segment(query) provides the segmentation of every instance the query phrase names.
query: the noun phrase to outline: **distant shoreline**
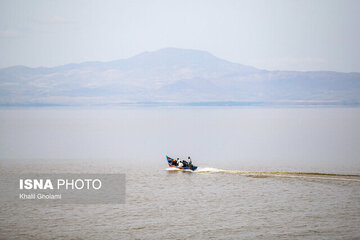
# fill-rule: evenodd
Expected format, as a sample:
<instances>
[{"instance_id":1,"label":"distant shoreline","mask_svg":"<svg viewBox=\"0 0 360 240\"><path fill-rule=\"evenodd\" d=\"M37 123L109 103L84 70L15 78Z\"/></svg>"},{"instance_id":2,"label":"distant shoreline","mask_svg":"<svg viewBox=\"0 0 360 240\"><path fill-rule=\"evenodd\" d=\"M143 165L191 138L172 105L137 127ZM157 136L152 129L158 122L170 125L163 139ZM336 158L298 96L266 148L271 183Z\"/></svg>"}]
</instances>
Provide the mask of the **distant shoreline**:
<instances>
[{"instance_id":1,"label":"distant shoreline","mask_svg":"<svg viewBox=\"0 0 360 240\"><path fill-rule=\"evenodd\" d=\"M217 107L215 106L224 107L285 107L346 107L360 107L360 103L356 102L326 102L316 101L312 102L310 101L306 102L302 101L296 102L263 102L251 101L247 102L227 101L216 101L212 102L131 102L115 103L93 104L63 104L41 103L0 103L0 108L23 107L107 107L130 106L138 107L145 106L173 106L190 107L194 106L207 107Z\"/></svg>"}]
</instances>

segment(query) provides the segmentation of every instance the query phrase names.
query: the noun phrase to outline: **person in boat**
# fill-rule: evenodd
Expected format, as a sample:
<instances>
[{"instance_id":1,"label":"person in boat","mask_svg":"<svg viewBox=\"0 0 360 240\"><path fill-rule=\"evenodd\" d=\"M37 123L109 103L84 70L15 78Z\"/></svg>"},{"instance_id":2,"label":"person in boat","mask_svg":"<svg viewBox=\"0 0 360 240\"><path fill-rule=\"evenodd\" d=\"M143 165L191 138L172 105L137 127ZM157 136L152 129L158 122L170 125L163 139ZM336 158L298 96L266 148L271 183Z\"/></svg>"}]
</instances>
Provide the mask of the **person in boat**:
<instances>
[{"instance_id":1,"label":"person in boat","mask_svg":"<svg viewBox=\"0 0 360 240\"><path fill-rule=\"evenodd\" d=\"M183 167L187 167L188 166L188 162L184 160L181 161L183 165Z\"/></svg>"},{"instance_id":2,"label":"person in boat","mask_svg":"<svg viewBox=\"0 0 360 240\"><path fill-rule=\"evenodd\" d=\"M175 166L178 166L178 162L179 158L176 159L178 160L173 159L171 160L171 164Z\"/></svg>"},{"instance_id":3,"label":"person in boat","mask_svg":"<svg viewBox=\"0 0 360 240\"><path fill-rule=\"evenodd\" d=\"M177 158L177 166L179 167L183 167L183 161L179 160L179 158Z\"/></svg>"},{"instance_id":4,"label":"person in boat","mask_svg":"<svg viewBox=\"0 0 360 240\"><path fill-rule=\"evenodd\" d=\"M188 160L188 165L190 169L193 169L193 166L192 161L189 155Z\"/></svg>"}]
</instances>

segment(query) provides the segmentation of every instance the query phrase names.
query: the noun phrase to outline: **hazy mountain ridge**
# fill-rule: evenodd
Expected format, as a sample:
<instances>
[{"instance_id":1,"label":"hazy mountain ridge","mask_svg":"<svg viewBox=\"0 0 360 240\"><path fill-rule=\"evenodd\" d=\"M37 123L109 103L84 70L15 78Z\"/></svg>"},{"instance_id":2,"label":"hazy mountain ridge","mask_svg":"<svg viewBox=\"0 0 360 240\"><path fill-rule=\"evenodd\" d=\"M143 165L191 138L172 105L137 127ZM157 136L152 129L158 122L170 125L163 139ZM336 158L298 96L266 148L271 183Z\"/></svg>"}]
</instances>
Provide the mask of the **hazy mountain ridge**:
<instances>
[{"instance_id":1,"label":"hazy mountain ridge","mask_svg":"<svg viewBox=\"0 0 360 240\"><path fill-rule=\"evenodd\" d=\"M0 69L0 104L4 105L31 104L66 104L66 105L134 103L139 102L181 102L185 103L194 102L307 102L341 103L360 104L360 73L345 73L325 71L311 72L281 71L268 71L223 60L203 51L167 48L152 52L146 52L127 59L123 59L109 62L87 62L76 64L71 64L50 68L31 68L23 66L17 66Z\"/></svg>"}]
</instances>

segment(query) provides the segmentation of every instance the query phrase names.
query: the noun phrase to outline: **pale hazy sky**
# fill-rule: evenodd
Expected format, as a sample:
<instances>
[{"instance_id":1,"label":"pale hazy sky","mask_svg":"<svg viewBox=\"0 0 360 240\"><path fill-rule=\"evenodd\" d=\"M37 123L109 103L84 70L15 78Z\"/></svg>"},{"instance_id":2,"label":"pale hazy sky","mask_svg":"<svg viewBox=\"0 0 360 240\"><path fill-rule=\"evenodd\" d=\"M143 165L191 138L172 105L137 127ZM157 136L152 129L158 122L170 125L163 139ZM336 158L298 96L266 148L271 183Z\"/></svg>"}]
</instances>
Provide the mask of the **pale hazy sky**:
<instances>
[{"instance_id":1,"label":"pale hazy sky","mask_svg":"<svg viewBox=\"0 0 360 240\"><path fill-rule=\"evenodd\" d=\"M296 1L254 0L244 1L218 0L196 1L178 0L160 1L153 0L103 1L34 1L0 0L0 68L14 65L39 66L53 66L75 62L92 61L106 61L130 57L144 51L151 51L166 47L173 47L205 50L221 58L234 62L272 70L312 70L355 71L360 72L360 1L340 0L300 0Z\"/></svg>"}]
</instances>

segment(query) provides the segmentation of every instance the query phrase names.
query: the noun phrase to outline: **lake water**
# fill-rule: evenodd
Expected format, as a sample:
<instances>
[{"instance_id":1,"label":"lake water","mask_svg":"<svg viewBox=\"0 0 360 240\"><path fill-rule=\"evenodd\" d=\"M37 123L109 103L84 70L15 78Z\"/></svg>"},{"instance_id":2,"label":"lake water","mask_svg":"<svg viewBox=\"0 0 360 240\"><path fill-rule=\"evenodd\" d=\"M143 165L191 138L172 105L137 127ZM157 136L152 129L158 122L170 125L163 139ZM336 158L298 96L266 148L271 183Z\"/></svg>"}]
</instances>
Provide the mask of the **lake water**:
<instances>
[{"instance_id":1,"label":"lake water","mask_svg":"<svg viewBox=\"0 0 360 240\"><path fill-rule=\"evenodd\" d=\"M42 205L22 205L11 203L0 205L0 239L258 239L360 239L360 108L322 108L182 107L114 108L0 108L0 172L87 173L126 173L126 203L111 205L62 204ZM186 158L189 154L200 170L194 172L172 171L166 166L165 154L174 157Z\"/></svg>"}]
</instances>

